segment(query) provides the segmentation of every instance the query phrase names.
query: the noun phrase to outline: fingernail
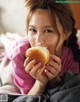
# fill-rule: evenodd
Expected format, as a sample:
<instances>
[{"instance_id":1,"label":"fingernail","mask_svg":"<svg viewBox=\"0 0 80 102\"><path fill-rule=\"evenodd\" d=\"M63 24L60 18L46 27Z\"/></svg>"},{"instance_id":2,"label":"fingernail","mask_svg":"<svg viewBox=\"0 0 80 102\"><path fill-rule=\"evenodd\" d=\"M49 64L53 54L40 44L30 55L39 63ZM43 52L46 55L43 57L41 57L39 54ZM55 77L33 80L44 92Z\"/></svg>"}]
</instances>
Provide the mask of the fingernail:
<instances>
[{"instance_id":1,"label":"fingernail","mask_svg":"<svg viewBox=\"0 0 80 102\"><path fill-rule=\"evenodd\" d=\"M27 57L27 60L29 60L29 57Z\"/></svg>"},{"instance_id":2,"label":"fingernail","mask_svg":"<svg viewBox=\"0 0 80 102\"><path fill-rule=\"evenodd\" d=\"M31 61L35 63L36 61L37 60L33 60Z\"/></svg>"},{"instance_id":3,"label":"fingernail","mask_svg":"<svg viewBox=\"0 0 80 102\"><path fill-rule=\"evenodd\" d=\"M41 64L42 63L38 63L39 67Z\"/></svg>"}]
</instances>

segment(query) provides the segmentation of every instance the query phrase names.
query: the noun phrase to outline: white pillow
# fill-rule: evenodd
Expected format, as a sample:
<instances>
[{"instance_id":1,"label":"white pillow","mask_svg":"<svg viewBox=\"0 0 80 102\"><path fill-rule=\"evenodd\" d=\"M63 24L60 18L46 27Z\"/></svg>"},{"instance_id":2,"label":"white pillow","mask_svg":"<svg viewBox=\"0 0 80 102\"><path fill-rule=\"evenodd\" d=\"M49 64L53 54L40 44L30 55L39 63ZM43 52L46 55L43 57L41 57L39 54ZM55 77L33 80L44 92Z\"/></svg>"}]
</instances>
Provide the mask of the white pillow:
<instances>
[{"instance_id":1,"label":"white pillow","mask_svg":"<svg viewBox=\"0 0 80 102\"><path fill-rule=\"evenodd\" d=\"M11 54L13 49L14 44L15 46L16 41L20 40L22 38L23 37L18 34L14 33L7 33L4 35L5 34L1 34L0 40L3 45L8 58L11 58Z\"/></svg>"}]
</instances>

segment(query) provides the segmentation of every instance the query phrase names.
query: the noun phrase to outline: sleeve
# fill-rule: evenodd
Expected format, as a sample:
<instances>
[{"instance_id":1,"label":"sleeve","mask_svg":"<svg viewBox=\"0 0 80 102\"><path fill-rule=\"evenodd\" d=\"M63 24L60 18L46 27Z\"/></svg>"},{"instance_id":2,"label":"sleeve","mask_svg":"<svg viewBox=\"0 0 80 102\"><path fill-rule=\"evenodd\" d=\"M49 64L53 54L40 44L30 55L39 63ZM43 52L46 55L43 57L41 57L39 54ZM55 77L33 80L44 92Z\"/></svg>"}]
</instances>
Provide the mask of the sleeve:
<instances>
[{"instance_id":1,"label":"sleeve","mask_svg":"<svg viewBox=\"0 0 80 102\"><path fill-rule=\"evenodd\" d=\"M69 70L73 72L74 73L79 73L79 63L73 59L75 58L74 57L71 49L69 48L64 48L63 51L61 58L62 65L61 70L59 74L61 76L65 75L63 74L65 73Z\"/></svg>"},{"instance_id":2,"label":"sleeve","mask_svg":"<svg viewBox=\"0 0 80 102\"><path fill-rule=\"evenodd\" d=\"M73 73L77 74L75 73L79 73L79 63L73 59L71 61L70 69Z\"/></svg>"},{"instance_id":3,"label":"sleeve","mask_svg":"<svg viewBox=\"0 0 80 102\"><path fill-rule=\"evenodd\" d=\"M28 44L29 46L28 42L24 41L25 42L21 42L17 43L13 50L12 57L11 55L12 64L13 68L12 69L13 78L15 85L19 88L21 93L23 94L27 94L29 90L30 90L33 85L35 80L24 70L24 66L23 65L25 58L25 52L28 48Z\"/></svg>"},{"instance_id":4,"label":"sleeve","mask_svg":"<svg viewBox=\"0 0 80 102\"><path fill-rule=\"evenodd\" d=\"M73 54L71 50L69 50L69 54L68 59L70 60L67 60L68 62L67 66L68 64L68 70L69 70L76 74L77 73L79 73L79 62L77 62L74 58Z\"/></svg>"}]
</instances>

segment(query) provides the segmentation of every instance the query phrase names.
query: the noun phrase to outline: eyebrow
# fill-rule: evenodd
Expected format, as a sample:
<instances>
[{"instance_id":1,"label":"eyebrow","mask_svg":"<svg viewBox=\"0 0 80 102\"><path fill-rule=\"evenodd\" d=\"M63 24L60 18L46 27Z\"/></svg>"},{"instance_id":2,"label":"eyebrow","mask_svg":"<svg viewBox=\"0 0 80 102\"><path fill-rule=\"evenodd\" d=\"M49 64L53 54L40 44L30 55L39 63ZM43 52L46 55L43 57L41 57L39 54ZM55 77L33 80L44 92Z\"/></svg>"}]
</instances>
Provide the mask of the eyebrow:
<instances>
[{"instance_id":1,"label":"eyebrow","mask_svg":"<svg viewBox=\"0 0 80 102\"><path fill-rule=\"evenodd\" d=\"M42 26L45 28L53 28L53 26L51 25L49 26ZM29 25L30 27L34 27L35 28L37 26Z\"/></svg>"}]
</instances>

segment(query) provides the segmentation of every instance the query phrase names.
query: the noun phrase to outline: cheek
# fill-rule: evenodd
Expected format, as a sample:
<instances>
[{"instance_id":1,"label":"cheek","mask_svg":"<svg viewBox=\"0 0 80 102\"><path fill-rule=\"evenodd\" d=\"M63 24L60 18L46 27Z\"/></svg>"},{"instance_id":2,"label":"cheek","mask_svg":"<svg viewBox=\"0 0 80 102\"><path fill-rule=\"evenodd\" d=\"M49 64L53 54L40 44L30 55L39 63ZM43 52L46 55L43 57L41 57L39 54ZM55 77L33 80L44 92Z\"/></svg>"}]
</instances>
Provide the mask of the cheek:
<instances>
[{"instance_id":1,"label":"cheek","mask_svg":"<svg viewBox=\"0 0 80 102\"><path fill-rule=\"evenodd\" d=\"M30 43L31 46L34 46L35 42L34 43L34 38L30 35L28 35L28 39Z\"/></svg>"},{"instance_id":2,"label":"cheek","mask_svg":"<svg viewBox=\"0 0 80 102\"><path fill-rule=\"evenodd\" d=\"M50 53L54 54L56 50L56 47L58 43L58 38L56 37L57 38L52 38L48 39L48 41L46 43L50 52Z\"/></svg>"}]
</instances>

